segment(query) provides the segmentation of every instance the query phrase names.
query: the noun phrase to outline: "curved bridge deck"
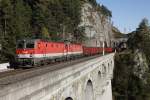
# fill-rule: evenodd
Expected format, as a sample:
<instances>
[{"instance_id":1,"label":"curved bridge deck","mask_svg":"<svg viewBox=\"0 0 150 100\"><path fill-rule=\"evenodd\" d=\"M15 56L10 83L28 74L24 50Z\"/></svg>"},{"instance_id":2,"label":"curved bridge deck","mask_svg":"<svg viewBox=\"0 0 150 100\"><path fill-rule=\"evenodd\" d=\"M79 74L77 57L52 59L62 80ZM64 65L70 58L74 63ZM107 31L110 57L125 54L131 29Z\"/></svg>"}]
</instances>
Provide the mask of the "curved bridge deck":
<instances>
[{"instance_id":1,"label":"curved bridge deck","mask_svg":"<svg viewBox=\"0 0 150 100\"><path fill-rule=\"evenodd\" d=\"M67 100L67 98L69 98L73 100L112 100L111 85L111 80L113 75L114 61L114 54L109 54L104 56L98 57L92 59L88 59L81 61L77 62L75 61L69 63L71 64L63 63L59 64L52 67L48 67L38 68L34 70L30 70L30 69L23 72L14 73L13 75L9 75L8 72L5 77L0 76L0 100Z\"/></svg>"}]
</instances>

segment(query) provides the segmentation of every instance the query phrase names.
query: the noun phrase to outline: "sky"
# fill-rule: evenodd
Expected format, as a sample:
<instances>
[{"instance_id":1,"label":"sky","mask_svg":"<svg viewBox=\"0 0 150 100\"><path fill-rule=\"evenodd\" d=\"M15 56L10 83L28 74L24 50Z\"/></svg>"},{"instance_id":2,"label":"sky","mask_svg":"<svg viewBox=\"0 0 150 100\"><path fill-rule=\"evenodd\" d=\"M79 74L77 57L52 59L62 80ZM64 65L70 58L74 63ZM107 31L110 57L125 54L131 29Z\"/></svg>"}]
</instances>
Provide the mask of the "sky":
<instances>
[{"instance_id":1,"label":"sky","mask_svg":"<svg viewBox=\"0 0 150 100\"><path fill-rule=\"evenodd\" d=\"M147 18L149 21L150 23L150 0L97 0L98 3L105 5L108 9L112 11L112 21L114 25L115 26L122 32L123 32L127 33L135 30L136 29L143 18Z\"/></svg>"}]
</instances>

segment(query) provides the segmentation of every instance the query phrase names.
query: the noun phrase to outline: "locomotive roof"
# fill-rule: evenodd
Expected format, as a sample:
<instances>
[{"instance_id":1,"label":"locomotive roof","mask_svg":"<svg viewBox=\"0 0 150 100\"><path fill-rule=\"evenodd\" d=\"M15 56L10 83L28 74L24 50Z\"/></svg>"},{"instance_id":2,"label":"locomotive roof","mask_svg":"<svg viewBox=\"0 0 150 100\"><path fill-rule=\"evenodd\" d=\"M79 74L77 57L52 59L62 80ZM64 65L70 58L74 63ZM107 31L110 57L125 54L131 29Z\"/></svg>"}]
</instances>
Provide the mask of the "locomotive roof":
<instances>
[{"instance_id":1,"label":"locomotive roof","mask_svg":"<svg viewBox=\"0 0 150 100\"><path fill-rule=\"evenodd\" d=\"M40 41L45 42L58 43L67 43L65 42L56 42L47 40L41 39L21 39L16 41ZM79 43L69 43L71 44L82 45Z\"/></svg>"}]
</instances>

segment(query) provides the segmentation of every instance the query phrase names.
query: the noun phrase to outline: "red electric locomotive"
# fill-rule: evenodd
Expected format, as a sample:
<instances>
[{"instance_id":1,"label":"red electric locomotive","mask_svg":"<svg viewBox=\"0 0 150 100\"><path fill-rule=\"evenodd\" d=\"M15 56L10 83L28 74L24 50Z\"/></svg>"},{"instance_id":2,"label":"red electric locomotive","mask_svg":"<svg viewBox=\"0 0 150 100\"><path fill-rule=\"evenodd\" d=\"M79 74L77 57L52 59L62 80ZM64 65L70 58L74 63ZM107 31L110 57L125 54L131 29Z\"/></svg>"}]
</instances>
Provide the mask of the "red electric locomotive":
<instances>
[{"instance_id":1,"label":"red electric locomotive","mask_svg":"<svg viewBox=\"0 0 150 100\"><path fill-rule=\"evenodd\" d=\"M17 49L16 52L18 61L20 64L21 65L35 65L45 63L45 61L48 61L58 59L64 59L69 57L81 55L83 52L82 45L78 44L68 44L56 42L51 42L38 39L34 40L19 40L17 45Z\"/></svg>"}]
</instances>

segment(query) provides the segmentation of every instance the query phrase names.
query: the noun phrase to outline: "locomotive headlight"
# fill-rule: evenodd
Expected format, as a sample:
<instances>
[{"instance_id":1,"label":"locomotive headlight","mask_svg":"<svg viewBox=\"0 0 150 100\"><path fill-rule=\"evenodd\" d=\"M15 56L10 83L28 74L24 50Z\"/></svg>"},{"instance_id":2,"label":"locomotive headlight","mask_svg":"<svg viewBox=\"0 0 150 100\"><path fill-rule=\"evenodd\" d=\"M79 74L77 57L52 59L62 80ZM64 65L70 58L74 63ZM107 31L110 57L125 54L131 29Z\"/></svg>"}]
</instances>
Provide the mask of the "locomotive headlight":
<instances>
[{"instance_id":1,"label":"locomotive headlight","mask_svg":"<svg viewBox=\"0 0 150 100\"><path fill-rule=\"evenodd\" d=\"M16 55L16 58L19 58L19 55Z\"/></svg>"}]
</instances>

